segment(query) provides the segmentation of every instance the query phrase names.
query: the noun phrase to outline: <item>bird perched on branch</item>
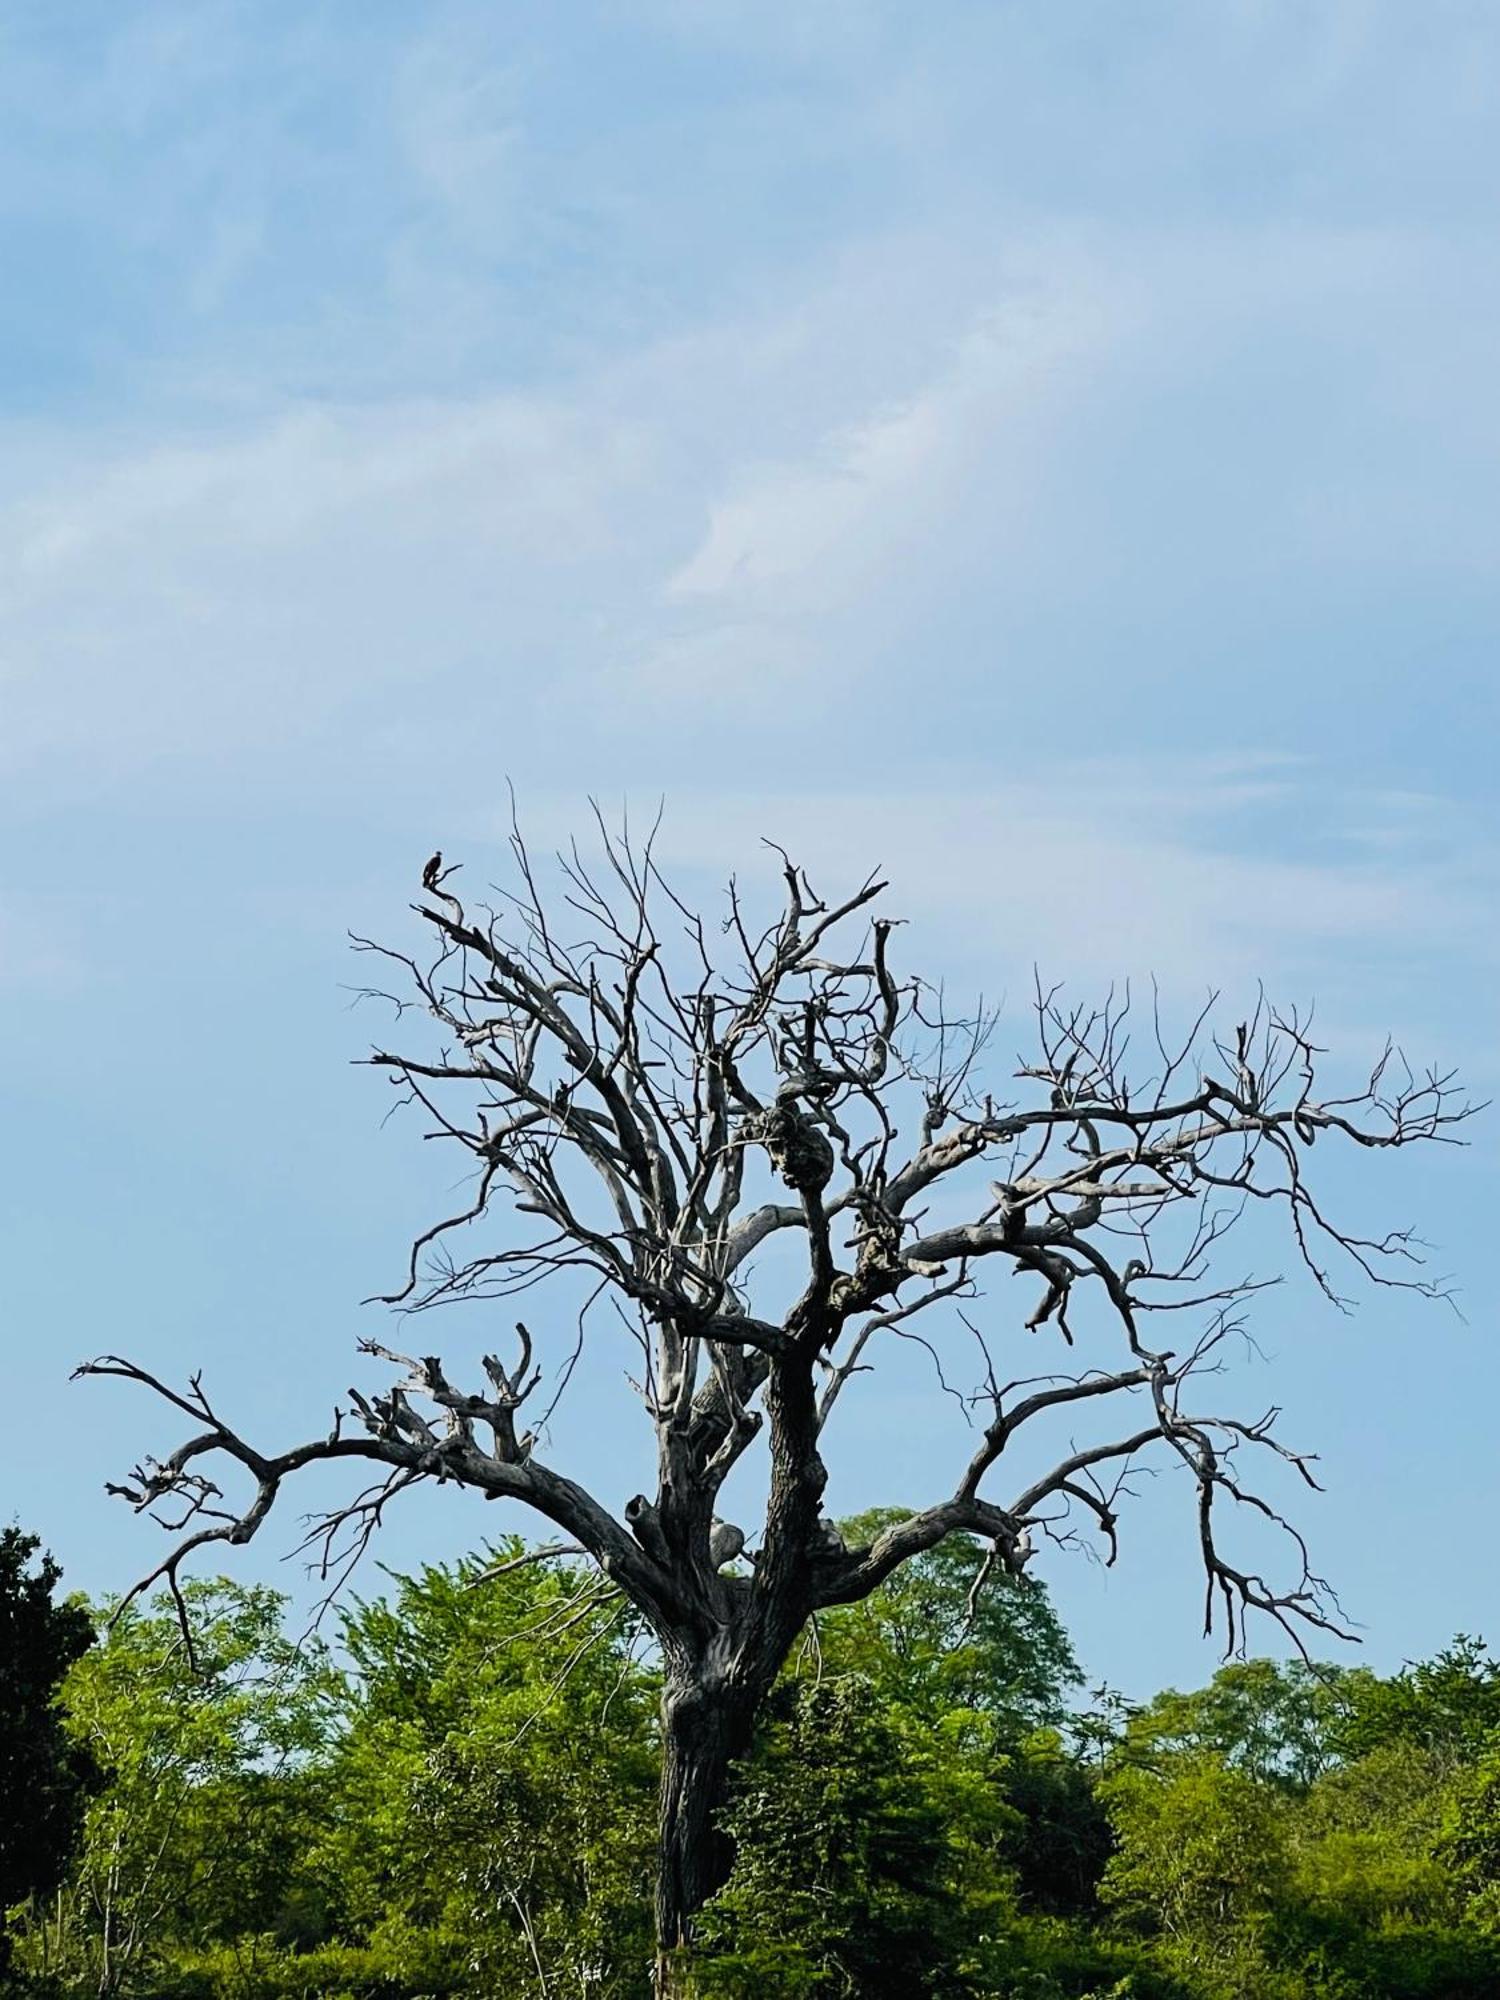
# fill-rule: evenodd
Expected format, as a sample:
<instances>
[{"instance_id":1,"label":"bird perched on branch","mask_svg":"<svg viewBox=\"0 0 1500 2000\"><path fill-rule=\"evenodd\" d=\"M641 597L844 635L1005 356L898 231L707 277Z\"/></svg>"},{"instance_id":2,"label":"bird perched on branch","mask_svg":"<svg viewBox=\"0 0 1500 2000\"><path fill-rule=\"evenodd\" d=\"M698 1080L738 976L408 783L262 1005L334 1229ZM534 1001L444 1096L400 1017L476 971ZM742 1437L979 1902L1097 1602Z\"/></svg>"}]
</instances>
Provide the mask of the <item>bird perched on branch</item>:
<instances>
[{"instance_id":1,"label":"bird perched on branch","mask_svg":"<svg viewBox=\"0 0 1500 2000\"><path fill-rule=\"evenodd\" d=\"M429 891L436 889L441 875L443 859L441 850L436 850L426 863L422 872L422 888Z\"/></svg>"}]
</instances>

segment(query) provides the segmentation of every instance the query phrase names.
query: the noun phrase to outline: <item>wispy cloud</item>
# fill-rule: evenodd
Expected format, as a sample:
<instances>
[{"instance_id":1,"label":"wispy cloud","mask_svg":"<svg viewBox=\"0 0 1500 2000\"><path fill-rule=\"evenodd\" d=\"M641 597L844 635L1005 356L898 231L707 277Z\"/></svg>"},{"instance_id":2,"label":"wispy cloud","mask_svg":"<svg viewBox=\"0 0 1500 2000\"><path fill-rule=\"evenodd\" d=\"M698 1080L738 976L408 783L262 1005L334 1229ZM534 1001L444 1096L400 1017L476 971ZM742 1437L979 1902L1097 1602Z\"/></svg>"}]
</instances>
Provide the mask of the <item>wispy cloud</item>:
<instances>
[{"instance_id":1,"label":"wispy cloud","mask_svg":"<svg viewBox=\"0 0 1500 2000\"><path fill-rule=\"evenodd\" d=\"M915 394L816 441L810 458L802 462L746 468L734 493L711 507L707 531L698 549L667 582L669 599L723 599L819 609L932 532L934 509L953 505L977 459L1001 459L1001 491L1008 485L1013 506L991 517L997 539L1005 537L1036 486L1029 445L1076 384L1078 373L1117 327L1093 297L1040 301L1022 296L957 336L952 354ZM986 481L986 501L995 505L995 481Z\"/></svg>"},{"instance_id":2,"label":"wispy cloud","mask_svg":"<svg viewBox=\"0 0 1500 2000\"><path fill-rule=\"evenodd\" d=\"M1097 731L1128 746L1166 700L1196 729L1213 701L1250 704L1221 737L1290 747L1358 697L1362 663L1330 654L1312 675L1286 636L1289 618L1311 631L1372 586L1494 588L1495 493L1482 474L1482 424L1461 450L1450 441L1484 392L1480 348L1455 342L1451 375L1425 382L1400 328L1372 337L1362 321L1374 302L1422 283L1459 286L1459 256L1355 234L1181 235L985 239L965 258L902 234L866 244L837 270L772 303L592 360L549 383L442 398L288 399L140 442L28 428L0 485L0 588L10 715L2 752L12 769L46 747L106 762L308 739L343 701L388 688L496 700L504 690L672 759L672 743L733 723L740 756L773 754L785 702L841 730L899 716L902 758L970 756L1002 712L1010 754ZM1310 382L1264 361L1286 325L1323 353ZM1455 474L1438 492L1420 477L1421 456L1440 436Z\"/></svg>"},{"instance_id":3,"label":"wispy cloud","mask_svg":"<svg viewBox=\"0 0 1500 2000\"><path fill-rule=\"evenodd\" d=\"M639 481L641 441L628 426L534 400L499 398L454 407L305 408L241 436L153 447L84 464L35 493L12 497L0 527L0 604L3 608L8 721L0 754L14 767L49 749L108 764L192 750L219 755L260 741L291 743L333 703L398 682L413 690L503 626L513 647L546 593L538 579L575 577L609 547L621 492Z\"/></svg>"}]
</instances>

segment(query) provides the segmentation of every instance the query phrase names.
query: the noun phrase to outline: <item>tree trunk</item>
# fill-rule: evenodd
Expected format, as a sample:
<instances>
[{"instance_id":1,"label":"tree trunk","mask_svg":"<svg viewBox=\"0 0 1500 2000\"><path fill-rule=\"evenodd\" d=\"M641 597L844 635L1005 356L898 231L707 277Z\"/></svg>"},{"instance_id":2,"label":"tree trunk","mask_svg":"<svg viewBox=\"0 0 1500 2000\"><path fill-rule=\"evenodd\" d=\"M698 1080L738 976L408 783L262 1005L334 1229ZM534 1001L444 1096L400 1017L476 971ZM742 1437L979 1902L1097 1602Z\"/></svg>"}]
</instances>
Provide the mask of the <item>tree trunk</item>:
<instances>
[{"instance_id":1,"label":"tree trunk","mask_svg":"<svg viewBox=\"0 0 1500 2000\"><path fill-rule=\"evenodd\" d=\"M729 1842L717 1824L732 1762L747 1750L753 1726L754 1704L740 1699L726 1683L669 1678L662 1697L662 1765L660 1793L658 1863L655 1903L657 1954L655 1985L656 2000L689 2000L694 1990L691 1960L693 1918L727 1878L732 1860Z\"/></svg>"}]
</instances>

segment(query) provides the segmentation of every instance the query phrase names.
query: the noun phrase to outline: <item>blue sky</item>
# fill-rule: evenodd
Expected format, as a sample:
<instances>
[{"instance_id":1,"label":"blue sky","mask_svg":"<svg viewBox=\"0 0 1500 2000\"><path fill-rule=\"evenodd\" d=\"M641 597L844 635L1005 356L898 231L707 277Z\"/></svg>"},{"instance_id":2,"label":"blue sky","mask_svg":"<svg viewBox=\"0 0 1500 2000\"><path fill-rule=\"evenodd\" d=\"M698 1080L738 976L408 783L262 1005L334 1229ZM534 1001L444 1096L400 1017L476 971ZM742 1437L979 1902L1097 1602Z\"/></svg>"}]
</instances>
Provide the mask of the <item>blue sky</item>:
<instances>
[{"instance_id":1,"label":"blue sky","mask_svg":"<svg viewBox=\"0 0 1500 2000\"><path fill-rule=\"evenodd\" d=\"M22 4L0 22L0 1007L7 1047L3 1224L12 1416L0 1496L91 1590L119 1585L156 1557L152 1536L100 1487L168 1433L123 1390L64 1384L74 1361L107 1346L207 1378L271 1440L313 1429L349 1380L361 1309L449 1183L356 1067L374 1028L349 1006L345 929L396 932L421 859L439 842L479 877L499 869L509 777L540 846L581 823L588 796L667 804L663 852L695 892L758 867L763 834L790 844L829 882L882 863L923 960L955 982L1020 996L1035 964L1085 990L1154 970L1181 1006L1212 984L1317 1000L1325 1040L1359 1063L1384 1031L1495 1089L1495 646L1500 620L1499 22L1490 6L1318 0L1156 4L719 4ZM1242 1388L1322 1452L1330 1492L1301 1517L1379 1666L1476 1629L1500 1641L1486 1522L1500 1501L1490 1416L1500 1392L1489 1269L1497 1154L1491 1119L1466 1154L1391 1162L1335 1188L1373 1218L1417 1221L1463 1289L1466 1320L1385 1296L1345 1322L1293 1287L1262 1309ZM1054 1565L1049 1574L1091 1672L1134 1690L1207 1676L1184 1495L1151 1489L1119 1572ZM848 1506L929 1497L942 1443L898 1386L871 1399L835 1469ZM641 1463L602 1362L574 1443L627 1493ZM388 1561L454 1550L495 1523L440 1496L391 1524ZM290 1521L245 1566L282 1578Z\"/></svg>"}]
</instances>

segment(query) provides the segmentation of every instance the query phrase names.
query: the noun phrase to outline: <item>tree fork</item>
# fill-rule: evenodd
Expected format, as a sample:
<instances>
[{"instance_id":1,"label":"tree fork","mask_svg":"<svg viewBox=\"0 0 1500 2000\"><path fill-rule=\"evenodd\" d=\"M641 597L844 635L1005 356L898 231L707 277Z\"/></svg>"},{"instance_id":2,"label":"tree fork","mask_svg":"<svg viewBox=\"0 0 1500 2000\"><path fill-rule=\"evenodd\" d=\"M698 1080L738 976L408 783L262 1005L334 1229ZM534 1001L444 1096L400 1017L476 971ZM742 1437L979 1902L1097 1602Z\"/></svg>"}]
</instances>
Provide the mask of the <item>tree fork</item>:
<instances>
[{"instance_id":1,"label":"tree fork","mask_svg":"<svg viewBox=\"0 0 1500 2000\"><path fill-rule=\"evenodd\" d=\"M196 1375L180 1390L129 1359L105 1354L79 1372L128 1380L164 1400L190 1428L185 1441L111 1489L174 1532L169 1553L137 1588L177 1581L189 1556L256 1535L291 1477L311 1463L349 1463L371 1482L315 1522L305 1545L334 1591L398 1495L435 1481L522 1503L594 1561L660 1641L664 1657L659 1992L684 1992L693 1919L727 1865L716 1817L761 1705L809 1614L867 1596L901 1565L957 1531L983 1535L1000 1567L1019 1575L1041 1550L1096 1535L1111 1560L1133 1469L1149 1452L1185 1476L1209 1598L1232 1651L1252 1613L1271 1618L1300 1645L1306 1630L1349 1636L1296 1526L1252 1480L1255 1462L1285 1467L1311 1488L1313 1459L1223 1400L1224 1356L1263 1280L1220 1271L1221 1246L1241 1213L1282 1213L1293 1258L1333 1303L1338 1272L1441 1299L1410 1230L1361 1231L1335 1220L1308 1178L1336 1141L1371 1160L1412 1144L1453 1143L1470 1112L1446 1071L1414 1071L1389 1047L1366 1075L1323 1088L1306 1018L1259 1000L1236 1027L1215 1031L1211 1004L1175 1039L1154 1004L1131 1051L1130 997L1079 1008L1038 987L1028 1056L1003 1081L981 1075L997 1017L949 1015L936 981L896 976L876 877L829 905L788 860L780 915L758 922L732 883L722 924L696 917L664 884L651 851L602 828L602 866L560 855L561 892L549 908L517 833L514 881L494 908L464 906L441 871L413 907L425 945L355 944L386 969L396 1022L426 1024L420 1047L372 1049L368 1061L471 1168L472 1196L414 1236L389 1305L401 1310L555 1295L558 1314L518 1327L519 1357L459 1386L438 1357L361 1347L396 1375L288 1449L262 1450L223 1417ZM935 1386L980 1418L927 1505L848 1550L826 1529L822 1437L858 1380L907 1341L932 1358ZM549 1418L572 1383L586 1374L635 1386L654 1450L655 1490L617 1512L549 1460ZM1236 1563L1220 1539L1220 1503L1282 1533L1283 1565ZM768 1499L760 1531L715 1520L720 1492L754 1449ZM1023 1279L1021 1309L982 1311L983 1278L994 1270ZM1044 1440L1021 1477L1004 1487L1011 1439ZM952 1386L965 1353L974 1359L969 1395ZM720 1568L745 1549L748 1574Z\"/></svg>"}]
</instances>

